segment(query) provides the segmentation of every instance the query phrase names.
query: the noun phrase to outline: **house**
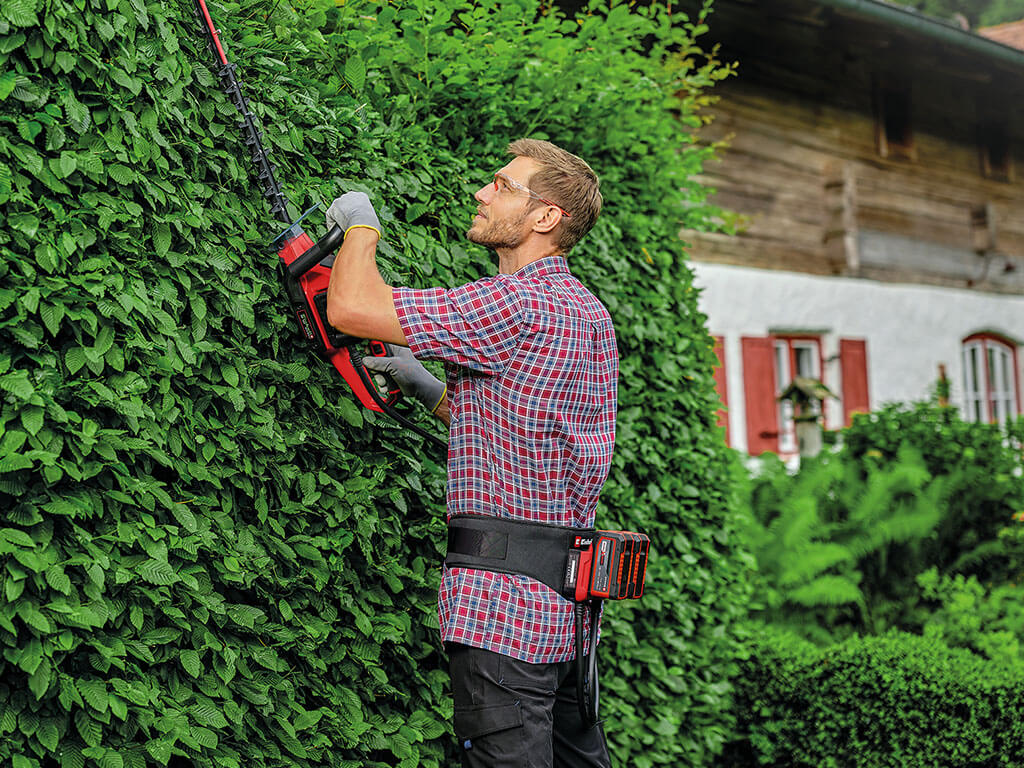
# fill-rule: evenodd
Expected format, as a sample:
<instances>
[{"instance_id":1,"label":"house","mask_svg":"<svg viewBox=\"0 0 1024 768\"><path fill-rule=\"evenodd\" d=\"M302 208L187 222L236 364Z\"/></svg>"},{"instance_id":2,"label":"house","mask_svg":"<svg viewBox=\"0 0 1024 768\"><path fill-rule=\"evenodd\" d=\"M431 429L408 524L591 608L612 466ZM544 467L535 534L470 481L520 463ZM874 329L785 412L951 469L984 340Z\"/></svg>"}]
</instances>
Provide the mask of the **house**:
<instances>
[{"instance_id":1,"label":"house","mask_svg":"<svg viewBox=\"0 0 1024 768\"><path fill-rule=\"evenodd\" d=\"M1015 48L1017 29L986 36L890 3L862 0L715 0L708 36L722 60L738 62L737 75L716 86L715 120L702 131L701 141L724 142L718 161L706 165L704 182L716 191L711 200L737 216L736 235L683 232L720 362L717 378L729 444L754 455L770 450L791 458L798 450L791 408L776 398L797 377L820 379L837 397L826 401L822 420L829 430L848 424L854 412L928 397L942 376L949 382L950 400L971 420L1002 421L1022 413L1020 346L1024 341L1024 49Z\"/></svg>"}]
</instances>

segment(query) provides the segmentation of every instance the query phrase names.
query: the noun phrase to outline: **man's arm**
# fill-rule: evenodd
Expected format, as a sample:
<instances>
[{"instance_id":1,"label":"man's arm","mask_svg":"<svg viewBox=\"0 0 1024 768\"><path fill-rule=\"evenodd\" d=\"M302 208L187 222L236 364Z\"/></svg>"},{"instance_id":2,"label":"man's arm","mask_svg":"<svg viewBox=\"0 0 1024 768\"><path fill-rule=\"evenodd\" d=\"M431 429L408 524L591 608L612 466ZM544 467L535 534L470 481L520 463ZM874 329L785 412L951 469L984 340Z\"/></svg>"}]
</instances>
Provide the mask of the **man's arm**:
<instances>
[{"instance_id":1,"label":"man's arm","mask_svg":"<svg viewBox=\"0 0 1024 768\"><path fill-rule=\"evenodd\" d=\"M450 414L447 393L443 396L441 401L433 412L435 416L443 422L446 427L450 427Z\"/></svg>"},{"instance_id":2,"label":"man's arm","mask_svg":"<svg viewBox=\"0 0 1024 768\"><path fill-rule=\"evenodd\" d=\"M335 328L343 333L361 338L374 339L407 346L408 342L400 324L394 304L391 287L383 279L377 267L375 255L379 234L369 227L355 226L349 230L333 264L327 295L327 320Z\"/></svg>"}]
</instances>

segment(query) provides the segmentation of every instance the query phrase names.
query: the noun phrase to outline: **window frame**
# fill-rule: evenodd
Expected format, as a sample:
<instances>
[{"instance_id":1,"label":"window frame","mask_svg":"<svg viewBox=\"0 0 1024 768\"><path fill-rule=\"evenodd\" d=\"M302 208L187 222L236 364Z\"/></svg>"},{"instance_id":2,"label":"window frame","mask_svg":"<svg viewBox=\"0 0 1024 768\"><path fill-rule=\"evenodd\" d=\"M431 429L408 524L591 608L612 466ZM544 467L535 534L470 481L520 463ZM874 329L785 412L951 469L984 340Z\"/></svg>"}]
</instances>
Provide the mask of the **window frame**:
<instances>
[{"instance_id":1,"label":"window frame","mask_svg":"<svg viewBox=\"0 0 1024 768\"><path fill-rule=\"evenodd\" d=\"M963 401L963 412L965 420L979 422L1001 424L1021 414L1020 379L1017 345L1007 338L988 332L983 332L970 335L963 339L961 346L964 394ZM1002 381L993 382L993 378L1001 378Z\"/></svg>"},{"instance_id":2,"label":"window frame","mask_svg":"<svg viewBox=\"0 0 1024 768\"><path fill-rule=\"evenodd\" d=\"M776 400L781 394L783 389L790 384L797 375L804 375L797 370L797 350L810 348L812 352L813 370L810 377L824 383L824 361L821 335L807 334L774 333L769 335L772 345L773 354L772 358L775 375L775 394ZM778 451L779 455L796 453L799 449L796 432L792 403L785 401L778 401ZM785 366L785 376L781 375L780 360ZM785 354L780 357L780 353L784 348Z\"/></svg>"}]
</instances>

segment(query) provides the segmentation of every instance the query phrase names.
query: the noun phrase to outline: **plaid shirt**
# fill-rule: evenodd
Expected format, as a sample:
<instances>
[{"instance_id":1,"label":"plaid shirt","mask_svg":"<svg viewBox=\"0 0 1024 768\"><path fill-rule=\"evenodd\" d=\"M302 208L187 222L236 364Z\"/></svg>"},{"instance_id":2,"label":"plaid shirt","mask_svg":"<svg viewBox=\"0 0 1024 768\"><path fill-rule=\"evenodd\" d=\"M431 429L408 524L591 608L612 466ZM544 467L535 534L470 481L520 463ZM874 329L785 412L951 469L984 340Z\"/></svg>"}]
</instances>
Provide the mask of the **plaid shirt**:
<instances>
[{"instance_id":1,"label":"plaid shirt","mask_svg":"<svg viewBox=\"0 0 1024 768\"><path fill-rule=\"evenodd\" d=\"M574 527L593 527L599 491L609 471L614 441L618 360L613 325L606 309L569 271L565 258L558 256L534 261L513 274L500 274L449 290L394 288L393 297L401 325L416 358L445 361L451 422L448 461L447 514L477 514ZM575 658L573 604L533 578L462 568L444 569L439 594L439 617L443 640L482 648L533 663L547 663Z\"/></svg>"}]
</instances>

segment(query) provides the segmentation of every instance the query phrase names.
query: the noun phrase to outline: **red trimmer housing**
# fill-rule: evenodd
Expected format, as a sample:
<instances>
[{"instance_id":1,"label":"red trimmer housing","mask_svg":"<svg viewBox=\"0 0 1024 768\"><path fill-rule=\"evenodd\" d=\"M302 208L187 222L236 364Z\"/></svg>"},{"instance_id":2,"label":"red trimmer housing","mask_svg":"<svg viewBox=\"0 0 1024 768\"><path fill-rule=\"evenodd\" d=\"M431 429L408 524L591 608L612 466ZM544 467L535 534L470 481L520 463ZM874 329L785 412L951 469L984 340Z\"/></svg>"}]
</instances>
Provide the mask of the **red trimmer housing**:
<instances>
[{"instance_id":1,"label":"red trimmer housing","mask_svg":"<svg viewBox=\"0 0 1024 768\"><path fill-rule=\"evenodd\" d=\"M401 393L394 383L382 376L372 376L362 364L363 355L362 346L366 340L340 333L327 323L327 292L334 255L344 239L344 232L336 226L315 244L299 225L308 212L273 242L272 247L276 247L279 259L279 273L297 319L300 331L314 350L334 366L365 407L383 413L400 399ZM369 344L370 353L377 356L388 355L387 345L372 340Z\"/></svg>"}]
</instances>

